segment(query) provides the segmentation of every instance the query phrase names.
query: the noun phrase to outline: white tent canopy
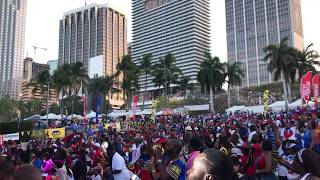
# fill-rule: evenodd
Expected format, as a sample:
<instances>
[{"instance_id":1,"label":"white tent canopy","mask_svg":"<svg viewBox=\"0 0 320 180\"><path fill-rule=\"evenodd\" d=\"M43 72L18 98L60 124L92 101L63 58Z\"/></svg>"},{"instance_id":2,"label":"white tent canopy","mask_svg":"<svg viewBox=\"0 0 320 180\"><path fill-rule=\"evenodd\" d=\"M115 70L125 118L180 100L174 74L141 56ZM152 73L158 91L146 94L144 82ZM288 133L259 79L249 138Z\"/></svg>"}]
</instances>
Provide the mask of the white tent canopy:
<instances>
[{"instance_id":1,"label":"white tent canopy","mask_svg":"<svg viewBox=\"0 0 320 180\"><path fill-rule=\"evenodd\" d=\"M79 119L79 120L83 119L83 116L75 114L74 113L72 117L72 115L67 116L67 119L70 120L71 120L73 116L74 119Z\"/></svg>"},{"instance_id":2,"label":"white tent canopy","mask_svg":"<svg viewBox=\"0 0 320 180\"><path fill-rule=\"evenodd\" d=\"M96 112L91 111L90 113L85 116L89 119L93 118L96 118L97 114ZM101 116L102 118L102 114L98 114L99 119Z\"/></svg>"},{"instance_id":3,"label":"white tent canopy","mask_svg":"<svg viewBox=\"0 0 320 180\"><path fill-rule=\"evenodd\" d=\"M61 118L61 116L59 115L53 114L55 113L50 113L50 114L42 116L41 116L40 120L46 120L47 118L51 120L60 120Z\"/></svg>"},{"instance_id":4,"label":"white tent canopy","mask_svg":"<svg viewBox=\"0 0 320 180\"><path fill-rule=\"evenodd\" d=\"M293 102L290 104L289 105L290 108L295 108L303 106L302 101L303 100L299 99L297 100L294 102ZM309 101L308 104L308 105L312 105L311 106L315 104L313 101ZM304 105L306 105L305 103Z\"/></svg>"},{"instance_id":5,"label":"white tent canopy","mask_svg":"<svg viewBox=\"0 0 320 180\"><path fill-rule=\"evenodd\" d=\"M35 115L28 117L24 119L25 121L32 120L38 120L42 117L40 115L36 114Z\"/></svg>"},{"instance_id":6,"label":"white tent canopy","mask_svg":"<svg viewBox=\"0 0 320 180\"><path fill-rule=\"evenodd\" d=\"M269 107L274 111L280 111L285 109L285 101L277 101L268 106Z\"/></svg>"},{"instance_id":7,"label":"white tent canopy","mask_svg":"<svg viewBox=\"0 0 320 180\"><path fill-rule=\"evenodd\" d=\"M209 109L209 104L204 104L202 105L198 105L188 106L184 106L185 109L189 111L208 111Z\"/></svg>"},{"instance_id":8,"label":"white tent canopy","mask_svg":"<svg viewBox=\"0 0 320 180\"><path fill-rule=\"evenodd\" d=\"M240 111L246 107L244 106L235 106L231 107L225 110L227 113L232 112L232 113L236 111Z\"/></svg>"},{"instance_id":9,"label":"white tent canopy","mask_svg":"<svg viewBox=\"0 0 320 180\"><path fill-rule=\"evenodd\" d=\"M259 105L257 106L253 106L245 107L241 110L246 111L247 111L255 113L260 113L264 112L264 106L263 105Z\"/></svg>"}]
</instances>

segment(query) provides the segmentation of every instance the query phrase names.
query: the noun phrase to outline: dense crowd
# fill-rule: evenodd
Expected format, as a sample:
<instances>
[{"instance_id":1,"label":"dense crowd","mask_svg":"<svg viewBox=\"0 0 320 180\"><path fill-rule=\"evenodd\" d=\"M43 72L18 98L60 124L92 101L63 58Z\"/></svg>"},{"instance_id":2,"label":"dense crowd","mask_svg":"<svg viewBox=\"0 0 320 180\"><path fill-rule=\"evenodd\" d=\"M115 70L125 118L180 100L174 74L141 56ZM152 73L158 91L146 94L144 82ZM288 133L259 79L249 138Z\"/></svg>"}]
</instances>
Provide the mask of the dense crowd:
<instances>
[{"instance_id":1,"label":"dense crowd","mask_svg":"<svg viewBox=\"0 0 320 180\"><path fill-rule=\"evenodd\" d=\"M116 129L111 127L93 132L88 129L85 133L76 131L62 139L48 139L32 138L27 144L27 148L21 148L21 142L17 141L6 142L0 148L0 180L36 180L40 179L53 180L127 180L131 179L140 180L235 180L239 179L250 180L261 179L266 180L281 179L298 179L307 180L320 179L320 109L307 107L286 112L269 112L265 114L256 114L248 112L236 112L232 114L176 115L158 116L154 121L147 117L137 117L134 123L132 119L121 121L122 129Z\"/></svg>"}]
</instances>

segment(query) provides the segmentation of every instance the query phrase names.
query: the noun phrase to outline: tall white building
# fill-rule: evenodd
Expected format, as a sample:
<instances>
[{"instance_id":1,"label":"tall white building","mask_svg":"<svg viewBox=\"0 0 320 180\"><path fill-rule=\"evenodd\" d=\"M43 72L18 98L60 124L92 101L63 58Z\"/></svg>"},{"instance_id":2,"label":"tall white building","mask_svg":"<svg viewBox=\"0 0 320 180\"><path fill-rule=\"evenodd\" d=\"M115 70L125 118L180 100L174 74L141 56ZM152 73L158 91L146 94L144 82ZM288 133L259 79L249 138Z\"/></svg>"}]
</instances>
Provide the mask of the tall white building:
<instances>
[{"instance_id":1,"label":"tall white building","mask_svg":"<svg viewBox=\"0 0 320 180\"><path fill-rule=\"evenodd\" d=\"M152 53L153 57L152 62L157 62L162 57L169 53L173 54L176 58L176 64L182 71L185 76L189 76L194 83L196 79L201 63L204 59L204 52L209 51L210 45L210 14L209 5L210 0L133 0L132 6L133 14L133 32L132 55L133 60L136 64L140 64L141 59L145 53ZM152 77L146 82L143 75L139 80L140 87L143 87L145 83L147 83L147 91L150 92L157 89L151 82ZM149 92L148 95L147 100L151 100L152 96ZM139 90L144 92L144 87Z\"/></svg>"},{"instance_id":2,"label":"tall white building","mask_svg":"<svg viewBox=\"0 0 320 180\"><path fill-rule=\"evenodd\" d=\"M17 99L20 97L23 69L24 44L25 42L25 30L27 6L27 0L0 0L0 98L7 96Z\"/></svg>"},{"instance_id":3,"label":"tall white building","mask_svg":"<svg viewBox=\"0 0 320 180\"><path fill-rule=\"evenodd\" d=\"M299 49L303 49L303 30L301 12L301 0L225 0L226 16L227 43L228 51L228 63L240 62L244 75L242 79L242 86L247 87L260 85L270 83L273 79L267 69L267 62L263 60L265 55L263 48L270 44L279 44L284 37L288 37L290 45Z\"/></svg>"}]
</instances>

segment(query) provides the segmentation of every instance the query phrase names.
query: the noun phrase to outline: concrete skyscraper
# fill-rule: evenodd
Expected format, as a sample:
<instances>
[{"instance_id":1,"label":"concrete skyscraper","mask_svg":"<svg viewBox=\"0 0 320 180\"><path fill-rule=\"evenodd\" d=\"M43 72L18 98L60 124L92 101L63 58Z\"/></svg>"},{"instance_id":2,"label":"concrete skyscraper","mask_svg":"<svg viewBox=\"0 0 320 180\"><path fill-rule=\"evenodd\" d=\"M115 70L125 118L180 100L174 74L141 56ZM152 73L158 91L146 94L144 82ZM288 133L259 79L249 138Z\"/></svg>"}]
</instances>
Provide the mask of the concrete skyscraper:
<instances>
[{"instance_id":1,"label":"concrete skyscraper","mask_svg":"<svg viewBox=\"0 0 320 180\"><path fill-rule=\"evenodd\" d=\"M24 44L25 42L25 30L27 7L27 0L1 0L0 3L0 67L0 98L7 96L17 99L20 97L23 69Z\"/></svg>"},{"instance_id":2,"label":"concrete skyscraper","mask_svg":"<svg viewBox=\"0 0 320 180\"><path fill-rule=\"evenodd\" d=\"M210 12L209 8L210 0L132 0L133 20L133 32L132 55L133 61L138 65L144 54L152 53L153 57L152 62L154 63L158 61L168 53L173 54L176 58L176 66L182 70L184 76L189 76L194 84L201 64L204 59L204 53L210 49ZM152 77L146 82L143 75L139 80L140 87L142 87L147 83L147 91L148 91L146 99L149 100L153 99L152 91L159 89L152 84L151 82ZM140 89L144 92L144 88Z\"/></svg>"},{"instance_id":3,"label":"concrete skyscraper","mask_svg":"<svg viewBox=\"0 0 320 180\"><path fill-rule=\"evenodd\" d=\"M89 69L93 69L104 76L116 74L116 66L123 56L127 54L127 22L126 15L120 11L115 9L109 5L104 5L93 4L70 11L65 13L62 20L60 20L59 47L59 53L58 62L59 66L65 63L83 62L85 68L89 73ZM122 93L117 93L117 95L111 95L110 103L114 106L120 107L123 103ZM94 61L100 63L89 63ZM96 67L89 67L90 64Z\"/></svg>"},{"instance_id":4,"label":"concrete skyscraper","mask_svg":"<svg viewBox=\"0 0 320 180\"><path fill-rule=\"evenodd\" d=\"M228 55L228 63L240 62L245 76L242 80L242 86L247 87L265 84L270 82L273 80L271 75L267 70L267 62L263 60L265 53L262 48L270 44L279 44L282 38L288 37L290 45L299 49L303 49L303 31L301 9L301 4L300 0L225 0L226 18L227 41Z\"/></svg>"}]
</instances>

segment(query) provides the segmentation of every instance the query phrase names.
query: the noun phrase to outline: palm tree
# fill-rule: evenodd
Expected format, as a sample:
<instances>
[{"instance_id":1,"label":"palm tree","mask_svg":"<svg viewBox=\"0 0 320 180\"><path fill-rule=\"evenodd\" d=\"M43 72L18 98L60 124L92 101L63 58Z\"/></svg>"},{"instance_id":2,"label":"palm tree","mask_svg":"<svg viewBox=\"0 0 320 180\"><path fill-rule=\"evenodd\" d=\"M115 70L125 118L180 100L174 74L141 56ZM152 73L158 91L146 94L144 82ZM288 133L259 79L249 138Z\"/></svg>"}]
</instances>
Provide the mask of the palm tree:
<instances>
[{"instance_id":1,"label":"palm tree","mask_svg":"<svg viewBox=\"0 0 320 180\"><path fill-rule=\"evenodd\" d=\"M160 59L159 63L153 65L152 68L152 73L151 73L154 77L155 78L151 81L157 86L160 88L162 86L163 86L165 94L167 97L167 104L168 106L170 90L170 85L175 83L177 84L179 76L181 75L181 71L176 65L176 60L174 55L169 53L162 58Z\"/></svg>"},{"instance_id":2,"label":"palm tree","mask_svg":"<svg viewBox=\"0 0 320 180\"><path fill-rule=\"evenodd\" d=\"M228 107L232 106L231 105L230 96L230 88L232 88L234 86L241 86L241 79L244 75L243 71L241 70L240 65L242 63L237 62L232 64L227 63L223 64L225 65L227 81L228 85Z\"/></svg>"},{"instance_id":3,"label":"palm tree","mask_svg":"<svg viewBox=\"0 0 320 180\"><path fill-rule=\"evenodd\" d=\"M75 62L77 63L71 64L70 69L71 67L71 71L69 71L70 75L70 79L71 79L70 83L70 87L71 87L73 93L71 95L71 114L73 117L74 111L73 113L74 109L75 93L78 92L81 87L81 85L87 85L87 83L88 79L89 79L85 69L83 65L83 63L79 62Z\"/></svg>"},{"instance_id":4,"label":"palm tree","mask_svg":"<svg viewBox=\"0 0 320 180\"><path fill-rule=\"evenodd\" d=\"M103 77L95 78L89 85L89 92L90 92L96 96L105 98L108 95L117 90L112 86L115 84L114 77L112 76L105 76L107 77ZM104 100L103 102L105 107L106 104Z\"/></svg>"},{"instance_id":5,"label":"palm tree","mask_svg":"<svg viewBox=\"0 0 320 180\"><path fill-rule=\"evenodd\" d=\"M225 68L223 63L221 63L219 58L217 57L212 58L211 54L207 51L205 54L205 60L201 63L199 72L197 78L203 89L209 89L210 93L210 103L211 113L215 113L214 106L214 101L215 93L220 90L221 90L222 86L225 82Z\"/></svg>"},{"instance_id":6,"label":"palm tree","mask_svg":"<svg viewBox=\"0 0 320 180\"><path fill-rule=\"evenodd\" d=\"M320 62L317 60L320 56L317 51L309 49L313 46L312 42L311 44L307 46L308 47L302 50L303 51L297 50L296 51L297 55L296 57L297 67L299 75L299 79L301 79L303 75L304 75L309 71L313 71L316 75L317 71L315 67L320 65Z\"/></svg>"},{"instance_id":7,"label":"palm tree","mask_svg":"<svg viewBox=\"0 0 320 180\"><path fill-rule=\"evenodd\" d=\"M130 55L127 55L123 57L121 62L117 64L117 73L114 75L118 77L121 76L123 77L121 87L123 91L124 97L127 97L127 106L130 110L131 101L133 94L137 92L139 88L138 80L139 70L138 66L136 66L133 62Z\"/></svg>"},{"instance_id":8,"label":"palm tree","mask_svg":"<svg viewBox=\"0 0 320 180\"><path fill-rule=\"evenodd\" d=\"M188 76L183 76L178 82L179 87L183 90L184 96L183 100L185 101L186 95L187 90L193 86L194 85L190 84L190 77Z\"/></svg>"},{"instance_id":9,"label":"palm tree","mask_svg":"<svg viewBox=\"0 0 320 180\"><path fill-rule=\"evenodd\" d=\"M276 81L281 77L283 84L284 95L285 107L287 111L288 109L288 84L290 80L290 75L292 75L292 67L295 66L295 60L294 49L289 46L288 42L288 38L283 38L285 39L282 39L279 45L275 45L271 44L264 48L266 55L264 59L269 62L267 68L269 72L274 73L274 80Z\"/></svg>"},{"instance_id":10,"label":"palm tree","mask_svg":"<svg viewBox=\"0 0 320 180\"><path fill-rule=\"evenodd\" d=\"M0 122L5 122L10 121L15 117L15 113L14 109L15 105L15 101L8 96L1 98L0 101Z\"/></svg>"},{"instance_id":11,"label":"palm tree","mask_svg":"<svg viewBox=\"0 0 320 180\"><path fill-rule=\"evenodd\" d=\"M152 65L151 61L152 57L152 54L149 53L144 55L139 68L140 68L141 72L143 72L145 77L144 91L142 99L143 100L142 111L144 110L145 99L145 95L147 90L147 86L148 76L151 72Z\"/></svg>"}]
</instances>

